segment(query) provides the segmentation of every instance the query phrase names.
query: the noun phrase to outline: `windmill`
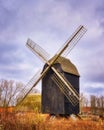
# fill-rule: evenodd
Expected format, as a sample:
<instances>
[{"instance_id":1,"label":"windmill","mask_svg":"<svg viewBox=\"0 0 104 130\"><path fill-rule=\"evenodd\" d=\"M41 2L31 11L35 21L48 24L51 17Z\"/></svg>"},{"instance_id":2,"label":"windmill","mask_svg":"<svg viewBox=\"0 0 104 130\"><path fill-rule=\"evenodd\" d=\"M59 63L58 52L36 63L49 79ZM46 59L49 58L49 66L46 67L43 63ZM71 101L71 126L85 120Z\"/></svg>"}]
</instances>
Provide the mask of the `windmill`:
<instances>
[{"instance_id":1,"label":"windmill","mask_svg":"<svg viewBox=\"0 0 104 130\"><path fill-rule=\"evenodd\" d=\"M39 82L41 79L42 81L42 112L44 113L48 113L52 115L58 115L56 114L62 115L66 115L73 114L73 113L77 115L79 112L79 74L76 67L71 63L71 61L64 57L73 49L73 48L80 39L85 34L86 30L84 27L85 26L79 26L75 32L72 35L64 44L58 52L50 59L49 54L42 48L37 44L30 39L27 40L26 46L42 60L45 64L41 71L37 72L29 82L26 87L29 89L24 88L22 92L22 97L20 101L18 102L22 102L26 97ZM66 70L65 68L66 66Z\"/></svg>"}]
</instances>

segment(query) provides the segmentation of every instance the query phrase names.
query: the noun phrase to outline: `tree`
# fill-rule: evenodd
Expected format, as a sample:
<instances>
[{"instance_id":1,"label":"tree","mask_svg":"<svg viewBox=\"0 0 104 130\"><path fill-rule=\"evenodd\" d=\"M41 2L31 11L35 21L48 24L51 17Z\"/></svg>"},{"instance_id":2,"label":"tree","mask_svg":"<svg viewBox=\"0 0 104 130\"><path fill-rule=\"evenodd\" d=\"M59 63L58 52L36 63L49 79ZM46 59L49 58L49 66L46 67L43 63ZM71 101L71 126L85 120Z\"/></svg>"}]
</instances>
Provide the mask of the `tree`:
<instances>
[{"instance_id":1,"label":"tree","mask_svg":"<svg viewBox=\"0 0 104 130\"><path fill-rule=\"evenodd\" d=\"M95 113L100 115L100 114L104 113L104 96L96 96L92 95L90 98L91 106L92 113L95 114Z\"/></svg>"},{"instance_id":2,"label":"tree","mask_svg":"<svg viewBox=\"0 0 104 130\"><path fill-rule=\"evenodd\" d=\"M99 106L100 112L98 113L102 115L104 112L104 96L100 96L99 99Z\"/></svg>"},{"instance_id":3,"label":"tree","mask_svg":"<svg viewBox=\"0 0 104 130\"><path fill-rule=\"evenodd\" d=\"M91 109L93 114L96 113L96 96L92 95L91 94L90 99Z\"/></svg>"},{"instance_id":4,"label":"tree","mask_svg":"<svg viewBox=\"0 0 104 130\"><path fill-rule=\"evenodd\" d=\"M101 104L101 108L104 109L104 96L101 96L100 99Z\"/></svg>"},{"instance_id":5,"label":"tree","mask_svg":"<svg viewBox=\"0 0 104 130\"><path fill-rule=\"evenodd\" d=\"M15 106L16 102L17 102L17 98L19 94L23 88L24 84L23 86L23 83L19 82L14 82L16 81L10 80L10 81L2 79L1 81L0 79L0 106L5 107L11 106Z\"/></svg>"},{"instance_id":6,"label":"tree","mask_svg":"<svg viewBox=\"0 0 104 130\"><path fill-rule=\"evenodd\" d=\"M83 112L83 108L87 107L85 108L87 108L89 103L88 98L82 93L81 92L80 99L80 112L81 114Z\"/></svg>"},{"instance_id":7,"label":"tree","mask_svg":"<svg viewBox=\"0 0 104 130\"><path fill-rule=\"evenodd\" d=\"M83 93L81 93L80 98L80 113L82 113L84 105L84 97Z\"/></svg>"}]
</instances>

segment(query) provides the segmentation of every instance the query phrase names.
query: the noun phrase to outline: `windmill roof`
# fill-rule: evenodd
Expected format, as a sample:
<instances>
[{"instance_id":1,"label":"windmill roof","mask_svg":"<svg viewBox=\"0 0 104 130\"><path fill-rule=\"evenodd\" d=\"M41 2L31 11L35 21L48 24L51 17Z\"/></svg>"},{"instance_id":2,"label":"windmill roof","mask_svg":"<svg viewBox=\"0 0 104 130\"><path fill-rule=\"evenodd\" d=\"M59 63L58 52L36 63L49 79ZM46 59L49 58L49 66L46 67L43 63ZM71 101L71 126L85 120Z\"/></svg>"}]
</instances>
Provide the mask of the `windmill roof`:
<instances>
[{"instance_id":1,"label":"windmill roof","mask_svg":"<svg viewBox=\"0 0 104 130\"><path fill-rule=\"evenodd\" d=\"M75 65L68 59L64 57L61 56L59 57L58 58L55 62L54 64L57 63L61 64L62 70L65 72L75 75L80 76L78 71ZM52 62L56 56L56 54L54 57L49 60L49 62Z\"/></svg>"}]
</instances>

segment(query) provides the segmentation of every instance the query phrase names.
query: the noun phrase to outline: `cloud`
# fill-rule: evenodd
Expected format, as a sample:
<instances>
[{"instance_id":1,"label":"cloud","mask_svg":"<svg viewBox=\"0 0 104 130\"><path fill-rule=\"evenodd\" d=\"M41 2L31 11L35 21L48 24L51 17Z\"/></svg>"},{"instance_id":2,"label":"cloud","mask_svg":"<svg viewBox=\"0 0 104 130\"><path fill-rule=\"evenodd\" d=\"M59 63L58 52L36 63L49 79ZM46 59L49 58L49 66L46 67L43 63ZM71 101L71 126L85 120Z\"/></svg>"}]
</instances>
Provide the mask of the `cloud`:
<instances>
[{"instance_id":1,"label":"cloud","mask_svg":"<svg viewBox=\"0 0 104 130\"><path fill-rule=\"evenodd\" d=\"M12 79L19 80L24 82L25 80L25 82L29 80L31 76L35 74L34 73L38 70L38 63L35 62L35 59L33 62L32 58L29 58L29 54L27 50L24 49L26 49L25 45L24 48L21 48L21 46L17 44L13 44L13 43L11 44L3 43L1 44L0 45L0 73L1 71L0 76L1 80L3 78ZM34 57L33 58L34 60Z\"/></svg>"},{"instance_id":2,"label":"cloud","mask_svg":"<svg viewBox=\"0 0 104 130\"><path fill-rule=\"evenodd\" d=\"M86 82L84 83L82 88L81 91L82 92L88 95L88 94L91 95L98 95L96 96L100 95L99 96L104 94L104 83L101 83L100 81L98 82L88 82L90 83Z\"/></svg>"}]
</instances>

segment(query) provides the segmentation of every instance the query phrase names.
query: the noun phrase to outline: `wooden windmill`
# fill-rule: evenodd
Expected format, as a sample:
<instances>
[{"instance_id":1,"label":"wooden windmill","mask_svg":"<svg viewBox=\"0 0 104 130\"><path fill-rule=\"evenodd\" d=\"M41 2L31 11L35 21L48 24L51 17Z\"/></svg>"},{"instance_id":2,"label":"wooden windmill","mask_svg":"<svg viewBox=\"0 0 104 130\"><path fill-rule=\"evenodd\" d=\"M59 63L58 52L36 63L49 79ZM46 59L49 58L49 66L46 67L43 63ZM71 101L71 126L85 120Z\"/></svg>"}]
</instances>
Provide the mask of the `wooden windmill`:
<instances>
[{"instance_id":1,"label":"wooden windmill","mask_svg":"<svg viewBox=\"0 0 104 130\"><path fill-rule=\"evenodd\" d=\"M28 48L32 50L32 52L36 54L45 64L42 70L43 71L38 72L29 82L27 85L29 89L27 91L24 87L24 93L21 101L23 101L26 97L42 78L42 112L44 113L64 115L68 114L69 115L73 113L74 114L78 114L79 112L79 74L74 64L72 64L70 60L64 57L72 50L72 49L84 34L86 31L87 30L83 27L85 26L79 26L78 28L73 34L65 43L59 51L50 59L49 54L37 44L30 39L28 39L26 44Z\"/></svg>"}]
</instances>

